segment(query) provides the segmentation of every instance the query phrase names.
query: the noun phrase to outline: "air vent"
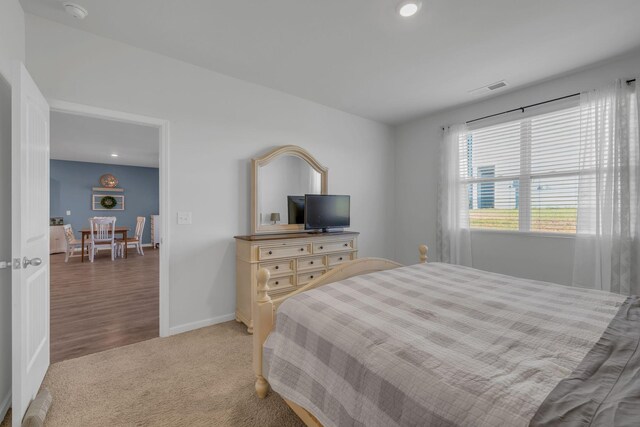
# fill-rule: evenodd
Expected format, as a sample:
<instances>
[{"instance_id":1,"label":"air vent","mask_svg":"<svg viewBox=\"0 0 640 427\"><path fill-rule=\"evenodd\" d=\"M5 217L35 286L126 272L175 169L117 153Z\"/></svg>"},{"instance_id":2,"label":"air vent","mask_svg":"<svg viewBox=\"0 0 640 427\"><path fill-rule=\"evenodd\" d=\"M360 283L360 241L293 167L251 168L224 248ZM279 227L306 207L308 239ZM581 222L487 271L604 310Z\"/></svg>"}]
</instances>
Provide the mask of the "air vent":
<instances>
[{"instance_id":1,"label":"air vent","mask_svg":"<svg viewBox=\"0 0 640 427\"><path fill-rule=\"evenodd\" d=\"M501 81L494 84L488 86L488 89L492 91L506 86L506 83L503 81Z\"/></svg>"},{"instance_id":2,"label":"air vent","mask_svg":"<svg viewBox=\"0 0 640 427\"><path fill-rule=\"evenodd\" d=\"M468 93L472 95L479 95L491 92L505 87L508 85L506 81L502 80L483 87L472 90L471 89Z\"/></svg>"}]
</instances>

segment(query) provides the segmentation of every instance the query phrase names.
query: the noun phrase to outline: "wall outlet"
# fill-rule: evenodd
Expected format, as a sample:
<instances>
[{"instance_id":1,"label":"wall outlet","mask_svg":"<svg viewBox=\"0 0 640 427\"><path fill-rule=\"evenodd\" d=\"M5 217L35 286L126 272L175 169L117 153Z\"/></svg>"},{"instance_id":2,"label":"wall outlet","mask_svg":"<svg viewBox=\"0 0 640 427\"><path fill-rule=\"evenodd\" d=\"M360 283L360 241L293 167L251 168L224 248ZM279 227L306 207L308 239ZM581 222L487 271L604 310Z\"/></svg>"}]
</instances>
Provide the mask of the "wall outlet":
<instances>
[{"instance_id":1,"label":"wall outlet","mask_svg":"<svg viewBox=\"0 0 640 427\"><path fill-rule=\"evenodd\" d=\"M180 224L185 225L192 224L192 212L178 212L177 215L177 223Z\"/></svg>"},{"instance_id":2,"label":"wall outlet","mask_svg":"<svg viewBox=\"0 0 640 427\"><path fill-rule=\"evenodd\" d=\"M69 210L67 210L66 213L67 216L70 216L71 215L71 211Z\"/></svg>"}]
</instances>

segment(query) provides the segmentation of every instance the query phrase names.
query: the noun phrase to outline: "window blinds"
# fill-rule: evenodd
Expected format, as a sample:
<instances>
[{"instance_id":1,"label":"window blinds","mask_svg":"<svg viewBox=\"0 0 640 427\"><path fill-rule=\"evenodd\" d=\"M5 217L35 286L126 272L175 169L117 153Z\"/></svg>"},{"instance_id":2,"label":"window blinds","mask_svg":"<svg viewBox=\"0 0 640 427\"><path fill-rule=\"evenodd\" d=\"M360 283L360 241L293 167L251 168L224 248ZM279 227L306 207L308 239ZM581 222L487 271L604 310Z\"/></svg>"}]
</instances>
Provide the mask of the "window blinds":
<instances>
[{"instance_id":1,"label":"window blinds","mask_svg":"<svg viewBox=\"0 0 640 427\"><path fill-rule=\"evenodd\" d=\"M476 129L459 136L459 174L464 193L468 195L468 206L461 207L469 210L470 228L533 232L576 233L576 223L578 188L578 172L580 160L580 107L572 107Z\"/></svg>"}]
</instances>

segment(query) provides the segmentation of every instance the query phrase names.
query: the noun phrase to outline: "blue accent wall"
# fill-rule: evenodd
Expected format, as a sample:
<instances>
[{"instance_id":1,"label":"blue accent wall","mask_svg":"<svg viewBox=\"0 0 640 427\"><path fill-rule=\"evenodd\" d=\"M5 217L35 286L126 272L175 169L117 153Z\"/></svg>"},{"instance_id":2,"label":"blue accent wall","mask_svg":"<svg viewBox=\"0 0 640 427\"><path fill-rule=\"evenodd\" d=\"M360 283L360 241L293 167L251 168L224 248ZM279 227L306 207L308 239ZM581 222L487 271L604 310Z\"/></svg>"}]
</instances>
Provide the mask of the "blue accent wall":
<instances>
[{"instance_id":1,"label":"blue accent wall","mask_svg":"<svg viewBox=\"0 0 640 427\"><path fill-rule=\"evenodd\" d=\"M89 226L88 218L95 216L116 216L116 226L129 226L132 234L135 229L137 216L146 216L146 221L143 236L143 243L150 243L150 215L159 214L159 170L155 168L114 165L73 161L51 160L50 165L50 217L64 217L64 224L71 224L79 239L78 231ZM112 173L119 181L118 187L124 188L125 204L125 211L93 211L91 207L92 187L100 187L99 177L107 173ZM71 210L71 216L66 215L67 210Z\"/></svg>"}]
</instances>

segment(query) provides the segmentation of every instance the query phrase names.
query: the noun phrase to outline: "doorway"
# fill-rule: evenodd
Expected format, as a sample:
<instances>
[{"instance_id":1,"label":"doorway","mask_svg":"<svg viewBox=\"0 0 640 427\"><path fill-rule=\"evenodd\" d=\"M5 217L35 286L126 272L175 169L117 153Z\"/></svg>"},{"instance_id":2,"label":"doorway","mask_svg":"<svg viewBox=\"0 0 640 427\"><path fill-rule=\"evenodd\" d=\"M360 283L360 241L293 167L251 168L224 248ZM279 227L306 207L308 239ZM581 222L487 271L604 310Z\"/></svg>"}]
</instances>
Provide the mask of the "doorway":
<instances>
[{"instance_id":1,"label":"doorway","mask_svg":"<svg viewBox=\"0 0 640 427\"><path fill-rule=\"evenodd\" d=\"M168 298L167 294L168 258L166 239L168 224L163 220L168 198L166 180L168 125L165 121L63 102L51 101L50 223L51 233L51 290L50 297L51 329L50 335L52 363L141 341L168 334ZM89 217L115 217L115 245L98 246L97 251L90 249L91 235ZM70 242L78 243L69 252Z\"/></svg>"}]
</instances>

